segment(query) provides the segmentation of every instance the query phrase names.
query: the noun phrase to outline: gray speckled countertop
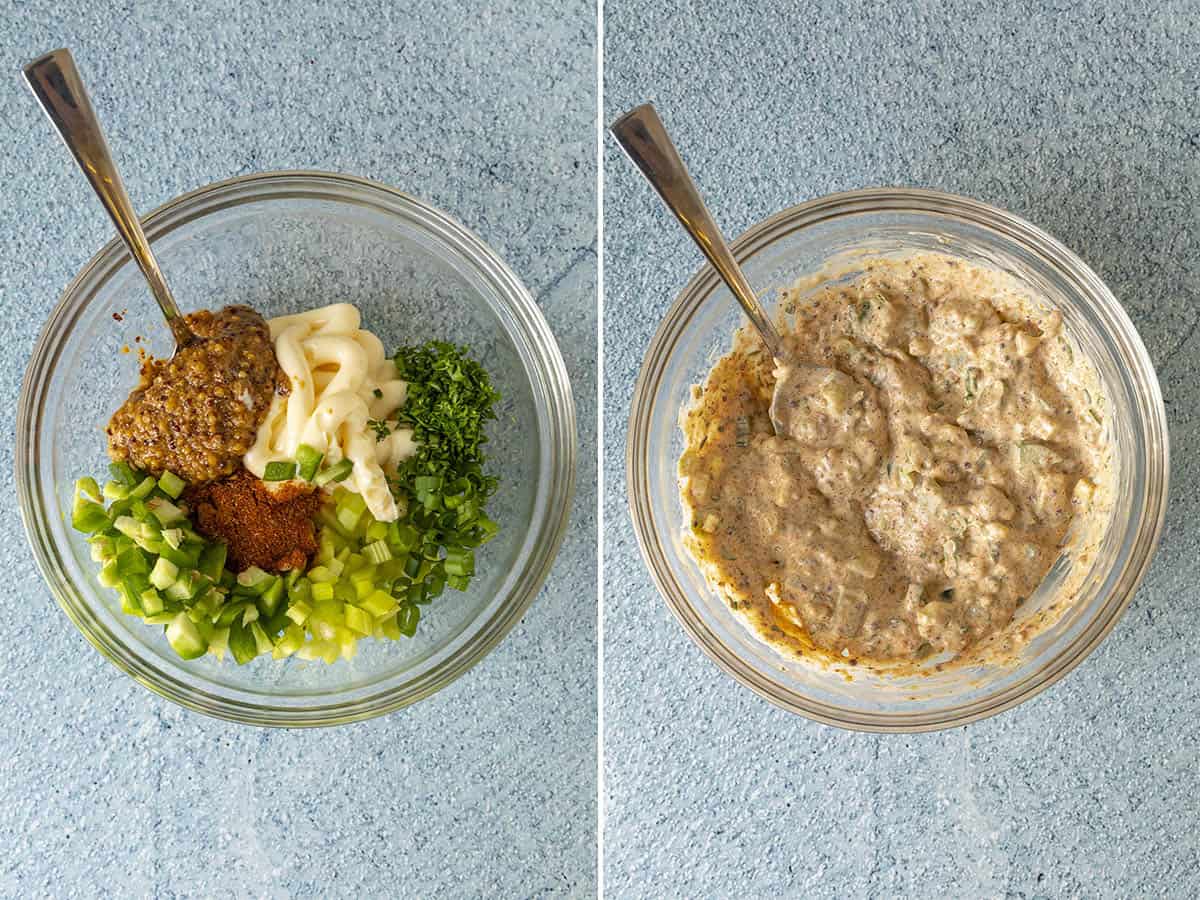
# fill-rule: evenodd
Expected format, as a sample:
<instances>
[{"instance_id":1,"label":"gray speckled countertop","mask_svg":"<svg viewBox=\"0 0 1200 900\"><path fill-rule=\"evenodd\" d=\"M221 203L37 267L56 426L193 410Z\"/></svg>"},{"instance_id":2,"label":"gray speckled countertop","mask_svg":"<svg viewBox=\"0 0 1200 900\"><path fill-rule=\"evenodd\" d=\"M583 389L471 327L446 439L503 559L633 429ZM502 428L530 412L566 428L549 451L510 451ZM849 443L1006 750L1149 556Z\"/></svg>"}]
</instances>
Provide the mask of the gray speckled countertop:
<instances>
[{"instance_id":1,"label":"gray speckled countertop","mask_svg":"<svg viewBox=\"0 0 1200 900\"><path fill-rule=\"evenodd\" d=\"M1200 348L1200 79L1194 58L1200 30L1197 4L1067 3L740 2L703 15L693 4L610 0L606 4L606 119L644 100L654 100L727 232L733 235L783 207L832 191L879 184L919 185L963 193L1012 210L1055 234L1097 270L1128 310L1159 369L1173 437L1172 499L1161 549L1142 589L1111 637L1068 678L1021 707L967 728L929 735L881 737L840 732L779 711L724 675L692 644L654 591L634 543L624 490L624 434L635 375L660 316L698 265L698 255L610 141L606 153L606 397L606 883L610 897L948 897L1195 896L1200 892L1200 846L1194 832L1200 809L1200 663L1196 658L1200 571L1195 525L1200 513L1200 397L1194 386Z\"/></svg>"},{"instance_id":2,"label":"gray speckled countertop","mask_svg":"<svg viewBox=\"0 0 1200 900\"><path fill-rule=\"evenodd\" d=\"M595 882L595 609L587 597L595 566L595 316L594 7L590 2L405 5L386 3L67 3L0 3L0 172L5 188L0 295L0 387L8 399L0 415L0 489L9 499L0 518L0 546L7 575L0 676L0 897L167 897L592 896ZM485 661L436 697L389 717L339 729L283 732L234 726L184 711L150 694L96 654L58 609L36 572L18 519L11 475L15 396L43 318L75 272L112 234L108 222L18 77L19 67L40 52L64 45L74 50L134 199L143 211L212 180L269 169L316 168L367 176L421 196L459 218L497 249L535 294L558 337L573 379L582 448L573 526L544 592L519 625Z\"/></svg>"}]
</instances>

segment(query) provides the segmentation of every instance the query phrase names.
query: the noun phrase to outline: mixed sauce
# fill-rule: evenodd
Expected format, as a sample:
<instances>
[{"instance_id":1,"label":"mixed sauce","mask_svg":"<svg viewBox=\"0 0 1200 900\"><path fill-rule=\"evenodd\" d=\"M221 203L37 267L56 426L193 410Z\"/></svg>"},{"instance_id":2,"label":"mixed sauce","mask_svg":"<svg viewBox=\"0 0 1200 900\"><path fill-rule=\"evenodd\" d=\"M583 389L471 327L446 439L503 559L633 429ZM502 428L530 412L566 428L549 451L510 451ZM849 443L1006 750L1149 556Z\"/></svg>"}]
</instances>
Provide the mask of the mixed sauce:
<instances>
[{"instance_id":1,"label":"mixed sauce","mask_svg":"<svg viewBox=\"0 0 1200 900\"><path fill-rule=\"evenodd\" d=\"M755 335L739 331L732 351L718 361L681 416L686 445L679 467L681 494L687 517L685 543L712 585L762 638L790 654L887 663L915 663L932 656L960 658L1006 628L1067 546L1086 542L1105 522L1113 467L1105 431L1105 402L1095 370L1065 335L1059 313L1031 302L998 274L948 256L928 254L867 261L853 280L798 285L785 297L787 365L777 365ZM782 433L776 434L769 414L777 379L789 384L775 411Z\"/></svg>"},{"instance_id":2,"label":"mixed sauce","mask_svg":"<svg viewBox=\"0 0 1200 900\"><path fill-rule=\"evenodd\" d=\"M123 612L164 628L168 644L184 659L231 655L239 665L261 655L333 662L354 657L359 639L412 637L424 607L448 589L466 590L475 574L475 551L499 530L484 510L499 481L485 472L484 429L500 396L467 348L443 342L400 348L389 358L377 336L361 328L359 311L349 304L336 304L268 321L244 305L194 313L185 320L196 338L165 360L147 359L138 385L112 417L107 429L111 479L102 487L91 477L77 481L71 524L88 536L101 584L118 592Z\"/></svg>"}]
</instances>

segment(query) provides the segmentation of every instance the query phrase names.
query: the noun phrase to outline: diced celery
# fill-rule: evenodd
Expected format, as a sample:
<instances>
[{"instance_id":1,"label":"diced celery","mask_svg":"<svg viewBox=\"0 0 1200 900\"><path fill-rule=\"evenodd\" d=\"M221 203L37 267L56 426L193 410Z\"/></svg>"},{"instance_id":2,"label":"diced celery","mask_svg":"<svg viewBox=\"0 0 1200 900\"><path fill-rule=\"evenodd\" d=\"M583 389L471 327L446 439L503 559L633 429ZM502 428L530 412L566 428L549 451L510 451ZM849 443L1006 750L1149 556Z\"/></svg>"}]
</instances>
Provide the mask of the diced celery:
<instances>
[{"instance_id":1,"label":"diced celery","mask_svg":"<svg viewBox=\"0 0 1200 900\"><path fill-rule=\"evenodd\" d=\"M234 622L229 625L229 635L228 639L229 649L238 665L242 665L248 662L258 654L257 642L251 629L240 622Z\"/></svg>"},{"instance_id":2,"label":"diced celery","mask_svg":"<svg viewBox=\"0 0 1200 900\"><path fill-rule=\"evenodd\" d=\"M460 591L466 591L470 582L470 577L466 576L451 575L447 575L446 584L453 589Z\"/></svg>"},{"instance_id":3,"label":"diced celery","mask_svg":"<svg viewBox=\"0 0 1200 900\"><path fill-rule=\"evenodd\" d=\"M351 553L345 561L345 568L342 576L346 576L354 574L368 565L367 559L362 555L358 553Z\"/></svg>"},{"instance_id":4,"label":"diced celery","mask_svg":"<svg viewBox=\"0 0 1200 900\"><path fill-rule=\"evenodd\" d=\"M117 461L110 464L108 468L112 478L128 487L134 487L141 481L143 476L124 461Z\"/></svg>"},{"instance_id":5,"label":"diced celery","mask_svg":"<svg viewBox=\"0 0 1200 900\"><path fill-rule=\"evenodd\" d=\"M372 615L362 609L353 605L347 604L344 610L346 624L348 628L362 635L369 635L372 629L373 623L373 619Z\"/></svg>"},{"instance_id":6,"label":"diced celery","mask_svg":"<svg viewBox=\"0 0 1200 900\"><path fill-rule=\"evenodd\" d=\"M179 613L166 628L166 636L168 642L181 658L188 660L196 658L204 654L207 649L207 644L193 622L189 619L185 613Z\"/></svg>"},{"instance_id":7,"label":"diced celery","mask_svg":"<svg viewBox=\"0 0 1200 900\"><path fill-rule=\"evenodd\" d=\"M340 539L340 547L352 538L352 535L343 528L333 508L324 504L319 511L317 517L318 522L322 525L322 534L330 533ZM329 553L330 558L336 553L336 549Z\"/></svg>"},{"instance_id":8,"label":"diced celery","mask_svg":"<svg viewBox=\"0 0 1200 900\"><path fill-rule=\"evenodd\" d=\"M284 593L285 584L282 578L276 577L267 589L263 592L258 601L258 606L263 615L269 617L274 614L279 605Z\"/></svg>"},{"instance_id":9,"label":"diced celery","mask_svg":"<svg viewBox=\"0 0 1200 900\"><path fill-rule=\"evenodd\" d=\"M75 499L72 509L72 527L79 531L86 533L94 533L109 527L109 516L102 505L88 500L80 496Z\"/></svg>"},{"instance_id":10,"label":"diced celery","mask_svg":"<svg viewBox=\"0 0 1200 900\"><path fill-rule=\"evenodd\" d=\"M165 590L175 582L179 574L179 568L168 560L160 557L156 562L149 576L152 585L160 590Z\"/></svg>"},{"instance_id":11,"label":"diced celery","mask_svg":"<svg viewBox=\"0 0 1200 900\"><path fill-rule=\"evenodd\" d=\"M143 499L149 496L158 483L151 476L147 476L131 490L129 495L131 499Z\"/></svg>"},{"instance_id":12,"label":"diced celery","mask_svg":"<svg viewBox=\"0 0 1200 900\"><path fill-rule=\"evenodd\" d=\"M314 601L319 602L327 600L332 600L334 595L333 582L312 582L312 596Z\"/></svg>"},{"instance_id":13,"label":"diced celery","mask_svg":"<svg viewBox=\"0 0 1200 900\"><path fill-rule=\"evenodd\" d=\"M349 532L353 532L357 526L361 516L352 510L346 509L340 509L337 513L338 521L342 528Z\"/></svg>"},{"instance_id":14,"label":"diced celery","mask_svg":"<svg viewBox=\"0 0 1200 900\"><path fill-rule=\"evenodd\" d=\"M209 640L208 651L214 655L220 660L223 660L229 649L229 633L230 629L227 627L215 627L212 636Z\"/></svg>"},{"instance_id":15,"label":"diced celery","mask_svg":"<svg viewBox=\"0 0 1200 900\"><path fill-rule=\"evenodd\" d=\"M130 495L130 488L126 485L122 485L120 481L106 481L104 484L104 499L109 500L123 500Z\"/></svg>"},{"instance_id":16,"label":"diced celery","mask_svg":"<svg viewBox=\"0 0 1200 900\"><path fill-rule=\"evenodd\" d=\"M199 593L202 585L195 571L182 571L173 583L163 590L165 595L168 599L179 601L191 600Z\"/></svg>"},{"instance_id":17,"label":"diced celery","mask_svg":"<svg viewBox=\"0 0 1200 900\"><path fill-rule=\"evenodd\" d=\"M304 645L305 639L304 629L296 625L289 625L276 641L272 653L274 659L281 659L293 655Z\"/></svg>"},{"instance_id":18,"label":"diced celery","mask_svg":"<svg viewBox=\"0 0 1200 900\"><path fill-rule=\"evenodd\" d=\"M86 476L77 480L75 484L76 497L84 497L99 502L104 498L95 479Z\"/></svg>"},{"instance_id":19,"label":"diced celery","mask_svg":"<svg viewBox=\"0 0 1200 900\"><path fill-rule=\"evenodd\" d=\"M140 606L138 595L129 585L121 583L118 587L121 598L121 604L122 612L128 615L143 616L144 614Z\"/></svg>"},{"instance_id":20,"label":"diced celery","mask_svg":"<svg viewBox=\"0 0 1200 900\"><path fill-rule=\"evenodd\" d=\"M145 623L152 625L169 625L180 612L166 609L164 611L156 614L145 616Z\"/></svg>"},{"instance_id":21,"label":"diced celery","mask_svg":"<svg viewBox=\"0 0 1200 900\"><path fill-rule=\"evenodd\" d=\"M89 538L90 548L90 554L93 561L103 563L116 558L116 552L114 543L112 538L108 536L100 534Z\"/></svg>"},{"instance_id":22,"label":"diced celery","mask_svg":"<svg viewBox=\"0 0 1200 900\"><path fill-rule=\"evenodd\" d=\"M260 617L259 611L256 605L248 603L244 610L241 618L242 624L247 626L251 623L257 621Z\"/></svg>"},{"instance_id":23,"label":"diced celery","mask_svg":"<svg viewBox=\"0 0 1200 900\"><path fill-rule=\"evenodd\" d=\"M396 601L388 594L380 590L375 590L368 596L360 600L359 606L374 617L381 617L389 615L397 609Z\"/></svg>"},{"instance_id":24,"label":"diced celery","mask_svg":"<svg viewBox=\"0 0 1200 900\"><path fill-rule=\"evenodd\" d=\"M219 626L230 626L243 615L248 604L244 601L226 605L221 611L217 618L216 623Z\"/></svg>"},{"instance_id":25,"label":"diced celery","mask_svg":"<svg viewBox=\"0 0 1200 900\"><path fill-rule=\"evenodd\" d=\"M338 576L331 571L327 566L316 566L308 571L307 576L313 584L315 588L318 584L327 583L332 583L337 580Z\"/></svg>"},{"instance_id":26,"label":"diced celery","mask_svg":"<svg viewBox=\"0 0 1200 900\"><path fill-rule=\"evenodd\" d=\"M206 575L215 581L220 578L226 564L227 554L227 545L223 543L213 543L205 547L201 554L198 568Z\"/></svg>"},{"instance_id":27,"label":"diced celery","mask_svg":"<svg viewBox=\"0 0 1200 900\"><path fill-rule=\"evenodd\" d=\"M382 540L376 540L363 548L363 554L370 562L377 565L392 559L392 553L386 541Z\"/></svg>"},{"instance_id":28,"label":"diced celery","mask_svg":"<svg viewBox=\"0 0 1200 900\"><path fill-rule=\"evenodd\" d=\"M147 510L165 527L186 521L186 516L182 509L170 501L161 497L152 497L146 501Z\"/></svg>"},{"instance_id":29,"label":"diced celery","mask_svg":"<svg viewBox=\"0 0 1200 900\"><path fill-rule=\"evenodd\" d=\"M256 650L258 654L264 654L272 652L274 645L259 623L256 621L251 623L250 628L255 641Z\"/></svg>"},{"instance_id":30,"label":"diced celery","mask_svg":"<svg viewBox=\"0 0 1200 900\"><path fill-rule=\"evenodd\" d=\"M159 555L181 568L195 568L199 565L200 553L199 547L191 547L184 543L179 550L173 548L163 541L158 548Z\"/></svg>"},{"instance_id":31,"label":"diced celery","mask_svg":"<svg viewBox=\"0 0 1200 900\"><path fill-rule=\"evenodd\" d=\"M309 600L312 596L312 583L306 578L300 578L292 585L287 588L288 602L292 604Z\"/></svg>"},{"instance_id":32,"label":"diced celery","mask_svg":"<svg viewBox=\"0 0 1200 900\"><path fill-rule=\"evenodd\" d=\"M312 612L312 608L306 601L299 601L291 604L287 611L287 617L293 621L296 625L301 626L305 624Z\"/></svg>"},{"instance_id":33,"label":"diced celery","mask_svg":"<svg viewBox=\"0 0 1200 900\"><path fill-rule=\"evenodd\" d=\"M118 554L116 558L119 574L124 577L134 573L146 574L151 570L145 554L138 547L130 547Z\"/></svg>"},{"instance_id":34,"label":"diced celery","mask_svg":"<svg viewBox=\"0 0 1200 900\"><path fill-rule=\"evenodd\" d=\"M359 578L355 577L351 581L356 596L356 600L361 600L371 595L376 589L376 583L372 572L372 577Z\"/></svg>"},{"instance_id":35,"label":"diced celery","mask_svg":"<svg viewBox=\"0 0 1200 900\"><path fill-rule=\"evenodd\" d=\"M394 613L381 619L380 626L381 630L384 636L392 640L399 640L401 633L398 626L398 613Z\"/></svg>"},{"instance_id":36,"label":"diced celery","mask_svg":"<svg viewBox=\"0 0 1200 900\"><path fill-rule=\"evenodd\" d=\"M105 563L98 576L98 580L101 585L108 588L116 588L120 583L120 576L116 559L112 559Z\"/></svg>"},{"instance_id":37,"label":"diced celery","mask_svg":"<svg viewBox=\"0 0 1200 900\"><path fill-rule=\"evenodd\" d=\"M386 539L388 537L389 529L388 523L373 520L366 530L365 537L368 542L372 542Z\"/></svg>"},{"instance_id":38,"label":"diced celery","mask_svg":"<svg viewBox=\"0 0 1200 900\"><path fill-rule=\"evenodd\" d=\"M237 575L237 582L240 586L253 589L259 592L264 591L277 577L256 566L252 566Z\"/></svg>"},{"instance_id":39,"label":"diced celery","mask_svg":"<svg viewBox=\"0 0 1200 900\"><path fill-rule=\"evenodd\" d=\"M183 492L186 486L186 482L173 473L168 470L163 472L158 481L157 486L172 499L177 499Z\"/></svg>"},{"instance_id":40,"label":"diced celery","mask_svg":"<svg viewBox=\"0 0 1200 900\"><path fill-rule=\"evenodd\" d=\"M161 533L162 540L174 549L178 550L183 542L183 531L179 528L164 528Z\"/></svg>"},{"instance_id":41,"label":"diced celery","mask_svg":"<svg viewBox=\"0 0 1200 900\"><path fill-rule=\"evenodd\" d=\"M357 649L357 636L348 628L339 629L337 638L340 655L343 659L351 659L356 655Z\"/></svg>"}]
</instances>

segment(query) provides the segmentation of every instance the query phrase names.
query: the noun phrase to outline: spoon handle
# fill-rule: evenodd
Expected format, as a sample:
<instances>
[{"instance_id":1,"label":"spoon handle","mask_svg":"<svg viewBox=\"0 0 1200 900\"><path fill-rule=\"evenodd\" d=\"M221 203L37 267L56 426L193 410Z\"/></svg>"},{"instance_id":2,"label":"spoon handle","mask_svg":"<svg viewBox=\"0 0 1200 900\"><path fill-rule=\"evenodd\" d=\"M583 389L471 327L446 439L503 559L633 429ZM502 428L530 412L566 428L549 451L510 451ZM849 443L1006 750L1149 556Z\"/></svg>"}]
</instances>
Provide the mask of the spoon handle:
<instances>
[{"instance_id":1,"label":"spoon handle","mask_svg":"<svg viewBox=\"0 0 1200 900\"><path fill-rule=\"evenodd\" d=\"M707 208L652 104L642 104L615 121L609 129L624 151L674 214L739 302L775 358L780 358L781 340L767 313L760 303Z\"/></svg>"},{"instance_id":2,"label":"spoon handle","mask_svg":"<svg viewBox=\"0 0 1200 900\"><path fill-rule=\"evenodd\" d=\"M29 86L92 186L131 254L141 270L179 345L184 346L192 337L162 274L124 187L87 93L69 50L59 49L42 56L27 65L23 71Z\"/></svg>"}]
</instances>

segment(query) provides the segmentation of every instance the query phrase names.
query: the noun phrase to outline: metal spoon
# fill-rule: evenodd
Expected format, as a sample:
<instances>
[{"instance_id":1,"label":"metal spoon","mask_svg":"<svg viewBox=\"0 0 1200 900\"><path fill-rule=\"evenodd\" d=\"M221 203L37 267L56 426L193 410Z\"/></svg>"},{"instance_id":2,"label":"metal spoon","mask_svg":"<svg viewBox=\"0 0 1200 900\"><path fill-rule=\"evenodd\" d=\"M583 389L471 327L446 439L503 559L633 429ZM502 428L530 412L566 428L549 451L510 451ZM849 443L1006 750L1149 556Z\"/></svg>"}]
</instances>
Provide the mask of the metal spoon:
<instances>
[{"instance_id":1,"label":"metal spoon","mask_svg":"<svg viewBox=\"0 0 1200 900\"><path fill-rule=\"evenodd\" d=\"M121 238L143 274L174 336L177 350L197 339L187 326L158 266L110 153L101 127L69 50L59 49L42 56L27 65L23 71L26 81L85 175L114 223Z\"/></svg>"},{"instance_id":2,"label":"metal spoon","mask_svg":"<svg viewBox=\"0 0 1200 900\"><path fill-rule=\"evenodd\" d=\"M707 208L652 104L643 104L616 120L609 129L624 151L673 213L735 297L758 332L776 364L776 382L769 416L777 434L784 436L812 432L806 399L822 381L844 375L831 369L800 362L790 357L779 333L759 301Z\"/></svg>"}]
</instances>

